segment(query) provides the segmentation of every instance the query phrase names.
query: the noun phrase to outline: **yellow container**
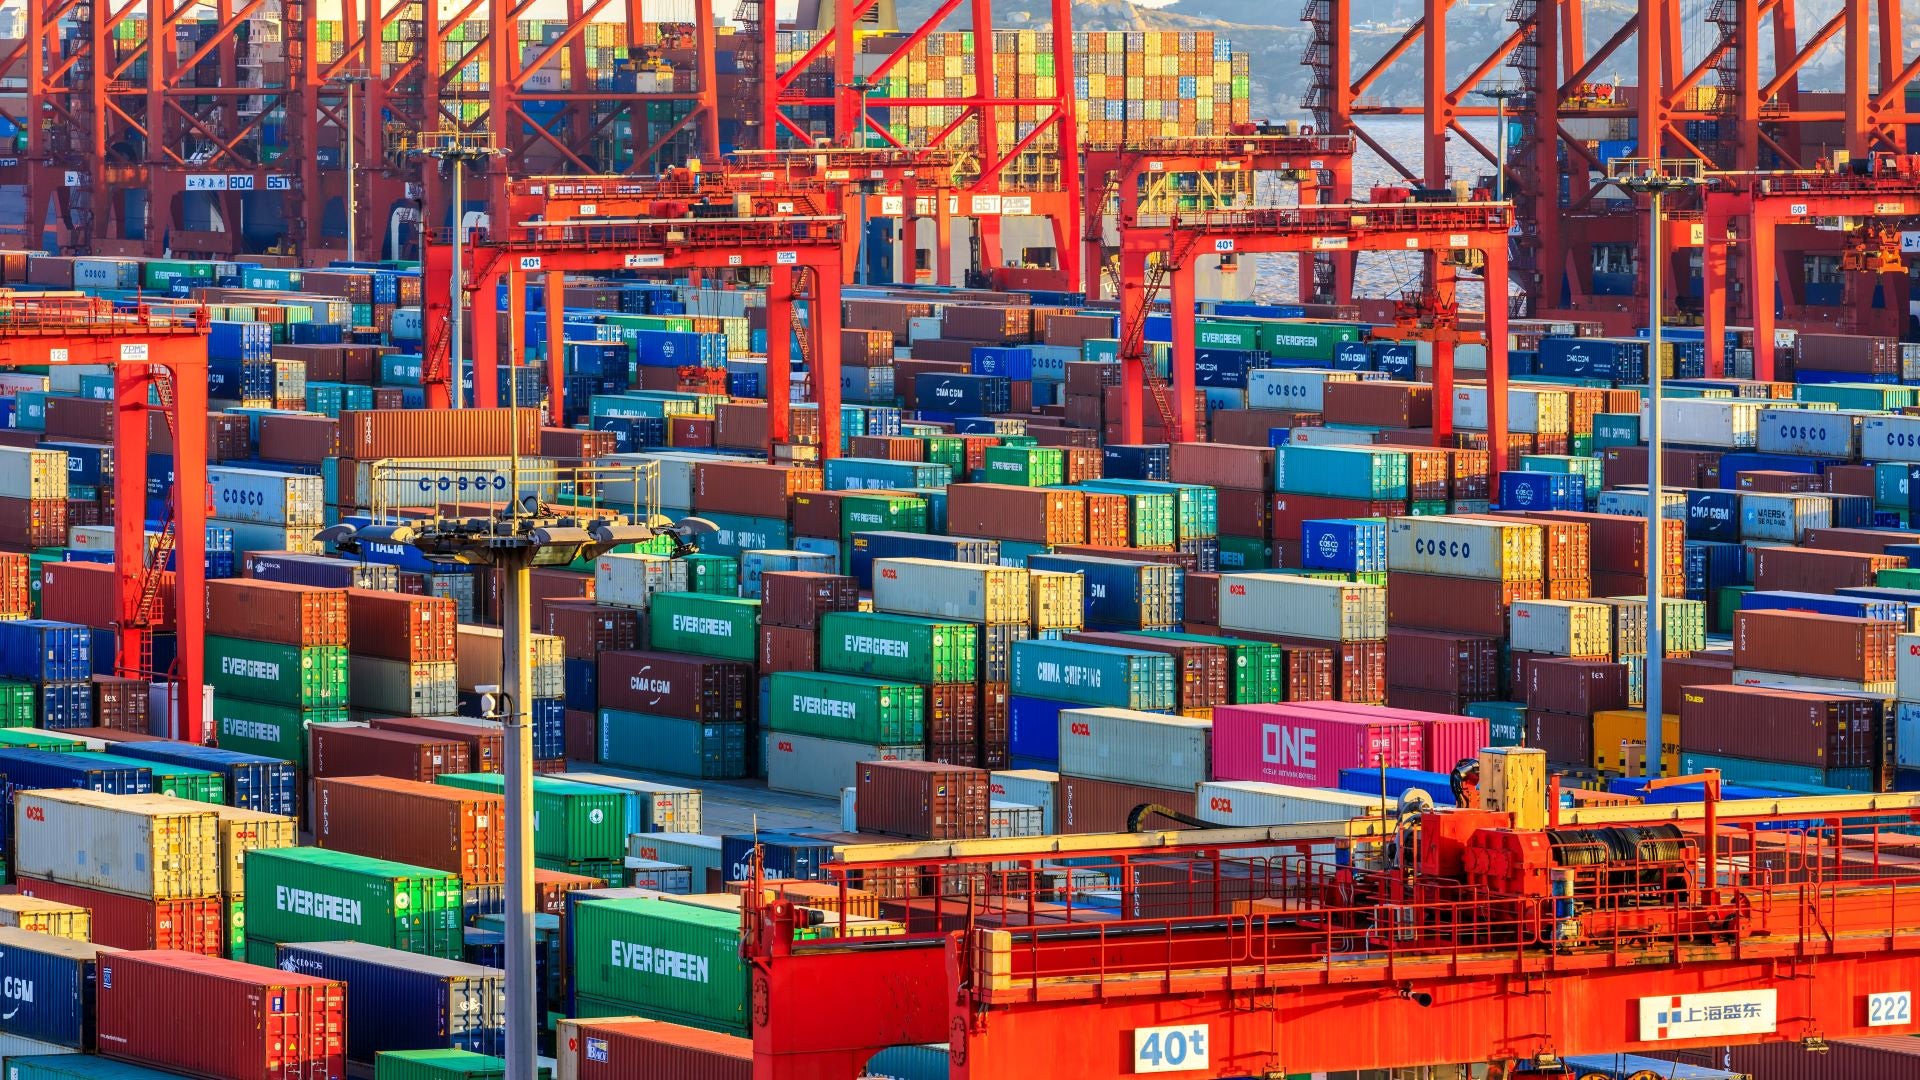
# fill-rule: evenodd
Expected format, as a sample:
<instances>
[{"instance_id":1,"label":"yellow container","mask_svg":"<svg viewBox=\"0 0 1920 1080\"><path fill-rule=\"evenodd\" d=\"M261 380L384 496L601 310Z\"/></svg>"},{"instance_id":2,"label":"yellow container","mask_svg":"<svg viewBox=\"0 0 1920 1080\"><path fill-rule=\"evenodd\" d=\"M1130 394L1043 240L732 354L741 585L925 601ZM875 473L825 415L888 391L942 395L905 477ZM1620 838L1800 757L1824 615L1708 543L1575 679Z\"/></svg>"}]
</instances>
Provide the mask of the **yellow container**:
<instances>
[{"instance_id":1,"label":"yellow container","mask_svg":"<svg viewBox=\"0 0 1920 1080\"><path fill-rule=\"evenodd\" d=\"M1604 710L1593 715L1593 767L1602 771L1619 772L1627 768L1627 745L1644 746L1646 734L1645 714L1638 710ZM1675 714L1662 714L1662 776L1680 775L1679 731L1680 717Z\"/></svg>"},{"instance_id":2,"label":"yellow container","mask_svg":"<svg viewBox=\"0 0 1920 1080\"><path fill-rule=\"evenodd\" d=\"M244 861L247 851L294 847L300 845L296 819L248 809L224 806L211 806L211 810L218 818L222 893L232 899L244 896Z\"/></svg>"},{"instance_id":3,"label":"yellow container","mask_svg":"<svg viewBox=\"0 0 1920 1080\"><path fill-rule=\"evenodd\" d=\"M1031 586L1032 626L1035 631L1066 630L1078 630L1084 627L1084 575L1078 573L1030 570L1029 575Z\"/></svg>"},{"instance_id":4,"label":"yellow container","mask_svg":"<svg viewBox=\"0 0 1920 1080\"><path fill-rule=\"evenodd\" d=\"M209 804L154 796L125 796L78 789L20 791L15 797L15 871L29 876L157 900L213 897L221 892L218 822Z\"/></svg>"},{"instance_id":5,"label":"yellow container","mask_svg":"<svg viewBox=\"0 0 1920 1080\"><path fill-rule=\"evenodd\" d=\"M91 913L87 908L45 899L16 895L0 895L0 925L82 942L91 941Z\"/></svg>"}]
</instances>

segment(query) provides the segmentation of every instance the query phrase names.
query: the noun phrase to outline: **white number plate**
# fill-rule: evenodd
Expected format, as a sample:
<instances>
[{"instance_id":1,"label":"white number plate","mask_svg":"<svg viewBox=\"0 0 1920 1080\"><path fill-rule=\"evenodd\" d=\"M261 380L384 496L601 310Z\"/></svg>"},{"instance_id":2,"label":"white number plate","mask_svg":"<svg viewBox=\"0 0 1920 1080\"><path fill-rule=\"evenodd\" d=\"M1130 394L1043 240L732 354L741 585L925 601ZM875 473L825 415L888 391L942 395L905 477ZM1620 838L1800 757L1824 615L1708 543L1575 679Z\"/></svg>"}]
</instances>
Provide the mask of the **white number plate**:
<instances>
[{"instance_id":1,"label":"white number plate","mask_svg":"<svg viewBox=\"0 0 1920 1080\"><path fill-rule=\"evenodd\" d=\"M1134 1074L1194 1071L1209 1069L1208 1028L1204 1025L1190 1025L1134 1029Z\"/></svg>"},{"instance_id":2,"label":"white number plate","mask_svg":"<svg viewBox=\"0 0 1920 1080\"><path fill-rule=\"evenodd\" d=\"M1911 993L1907 991L1868 994L1868 1027L1889 1027L1910 1025L1913 1021Z\"/></svg>"}]
</instances>

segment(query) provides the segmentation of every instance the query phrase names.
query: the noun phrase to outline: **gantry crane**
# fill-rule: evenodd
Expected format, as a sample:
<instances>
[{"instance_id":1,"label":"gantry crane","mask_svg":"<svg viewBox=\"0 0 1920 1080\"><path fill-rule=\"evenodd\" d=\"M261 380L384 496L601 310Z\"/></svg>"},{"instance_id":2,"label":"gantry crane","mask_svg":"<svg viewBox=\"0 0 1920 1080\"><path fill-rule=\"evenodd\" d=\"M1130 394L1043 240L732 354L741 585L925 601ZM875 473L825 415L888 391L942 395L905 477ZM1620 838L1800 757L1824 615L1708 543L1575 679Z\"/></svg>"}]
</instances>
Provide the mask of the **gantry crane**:
<instances>
[{"instance_id":1,"label":"gantry crane","mask_svg":"<svg viewBox=\"0 0 1920 1080\"><path fill-rule=\"evenodd\" d=\"M856 281L863 246L865 221L875 218L900 219L907 253L906 265L895 272L896 283L911 284L918 282L917 257L925 218L934 219L931 280L938 285L951 285L951 225L960 208L958 196L960 156L953 150L938 148L812 146L771 151L740 151L732 157L745 176L756 167L768 167L785 183L837 185L847 221L848 236L843 265L844 281Z\"/></svg>"},{"instance_id":2,"label":"gantry crane","mask_svg":"<svg viewBox=\"0 0 1920 1080\"><path fill-rule=\"evenodd\" d=\"M849 1080L878 1048L945 1042L952 1075L961 1080L1019 1080L1042 1061L1050 1077L1083 1080L1157 1072L1203 1079L1493 1062L1493 1076L1583 1053L1653 1052L1766 1041L1804 1042L1920 1031L1910 1004L1920 973L1920 845L1907 833L1920 818L1920 793L1859 795L1551 810L1540 789L1504 810L1419 807L1330 823L1196 831L898 843L837 849L828 880L879 893L885 916L906 924L905 937L795 941L795 905L750 889L743 952L751 966L756 1080ZM855 995L821 995L820 986L861 987Z\"/></svg>"},{"instance_id":3,"label":"gantry crane","mask_svg":"<svg viewBox=\"0 0 1920 1080\"><path fill-rule=\"evenodd\" d=\"M1145 396L1150 394L1172 442L1197 439L1201 429L1195 411L1195 261L1202 256L1362 251L1481 252L1486 282L1506 282L1507 236L1512 220L1512 205L1475 199L1467 202L1383 201L1176 215L1141 215L1121 231L1121 289L1122 442L1142 441ZM1488 302L1485 319L1489 443L1495 471L1506 468L1506 306ZM1145 362L1145 319L1163 287L1170 294L1172 329L1171 398L1166 384L1151 375ZM1436 350L1433 396L1435 438L1444 442L1452 433L1453 366L1450 350Z\"/></svg>"},{"instance_id":4,"label":"gantry crane","mask_svg":"<svg viewBox=\"0 0 1920 1080\"><path fill-rule=\"evenodd\" d=\"M144 679L165 678L175 683L179 697L170 712L171 734L178 739L203 742L205 542L207 514L207 313L202 307L191 317L162 314L144 306L132 312L115 310L111 302L89 298L0 295L0 367L96 365L111 367L114 378L114 564L117 581L115 666L121 674ZM148 439L152 397L156 396L172 435L174 463L171 508L155 549L149 552L142 523L148 496ZM174 556L176 658L173 672L155 672L152 635L162 627L161 589L169 556Z\"/></svg>"}]
</instances>

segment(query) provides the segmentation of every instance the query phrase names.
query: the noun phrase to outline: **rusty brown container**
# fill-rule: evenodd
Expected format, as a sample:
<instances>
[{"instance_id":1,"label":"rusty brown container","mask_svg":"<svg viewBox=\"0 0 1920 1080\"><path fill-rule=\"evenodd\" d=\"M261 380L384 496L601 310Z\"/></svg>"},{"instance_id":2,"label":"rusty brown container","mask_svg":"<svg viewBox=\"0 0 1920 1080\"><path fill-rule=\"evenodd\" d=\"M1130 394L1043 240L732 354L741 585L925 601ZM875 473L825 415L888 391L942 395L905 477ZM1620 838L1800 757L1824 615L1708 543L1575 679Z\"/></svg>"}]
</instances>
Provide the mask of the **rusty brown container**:
<instances>
[{"instance_id":1,"label":"rusty brown container","mask_svg":"<svg viewBox=\"0 0 1920 1080\"><path fill-rule=\"evenodd\" d=\"M373 730L398 732L465 744L468 748L469 761L475 772L503 772L505 759L505 733L498 724L490 724L485 726L442 719L414 717L375 718L368 723Z\"/></svg>"},{"instance_id":2,"label":"rusty brown container","mask_svg":"<svg viewBox=\"0 0 1920 1080\"><path fill-rule=\"evenodd\" d=\"M1872 497L1875 493L1875 468L1870 465L1835 465L1827 468L1823 474L1827 482L1827 490L1832 493ZM1815 546L1834 547L1830 543Z\"/></svg>"},{"instance_id":3,"label":"rusty brown container","mask_svg":"<svg viewBox=\"0 0 1920 1080\"><path fill-rule=\"evenodd\" d=\"M1811 693L1799 693L1744 686L1695 686L1682 693L1680 749L1684 752L1751 758L1830 769L1871 767L1875 764L1880 723L1878 703L1863 699Z\"/></svg>"},{"instance_id":4,"label":"rusty brown container","mask_svg":"<svg viewBox=\"0 0 1920 1080\"><path fill-rule=\"evenodd\" d=\"M954 304L943 307L942 316L942 336L978 342L1019 344L1034 341L1033 310L1028 306Z\"/></svg>"},{"instance_id":5,"label":"rusty brown container","mask_svg":"<svg viewBox=\"0 0 1920 1080\"><path fill-rule=\"evenodd\" d=\"M1920 1040L1908 1034L1826 1040L1823 1052L1809 1053L1799 1041L1728 1046L1727 1069L1761 1080L1909 1080L1920 1073Z\"/></svg>"},{"instance_id":6,"label":"rusty brown container","mask_svg":"<svg viewBox=\"0 0 1920 1080\"><path fill-rule=\"evenodd\" d=\"M1129 546L1131 525L1129 500L1124 494L1089 492L1083 495L1086 513L1086 539L1089 546L1124 548Z\"/></svg>"},{"instance_id":7,"label":"rusty brown container","mask_svg":"<svg viewBox=\"0 0 1920 1080\"><path fill-rule=\"evenodd\" d=\"M1406 511L1405 503L1395 501L1377 501L1279 493L1272 496L1270 506L1271 538L1276 541L1298 542L1302 539L1303 527L1305 521L1338 518L1403 516Z\"/></svg>"},{"instance_id":8,"label":"rusty brown container","mask_svg":"<svg viewBox=\"0 0 1920 1080\"><path fill-rule=\"evenodd\" d=\"M238 578L213 580L206 583L206 632L211 635L304 647L349 645L350 622L345 591L259 580Z\"/></svg>"},{"instance_id":9,"label":"rusty brown container","mask_svg":"<svg viewBox=\"0 0 1920 1080\"><path fill-rule=\"evenodd\" d=\"M717 421L712 417L697 415L675 415L668 418L668 444L677 448L710 448L717 445Z\"/></svg>"},{"instance_id":10,"label":"rusty brown container","mask_svg":"<svg viewBox=\"0 0 1920 1080\"><path fill-rule=\"evenodd\" d=\"M97 674L91 677L93 692L95 725L116 731L145 734L149 726L149 705L151 684L144 680L109 675Z\"/></svg>"},{"instance_id":11,"label":"rusty brown container","mask_svg":"<svg viewBox=\"0 0 1920 1080\"><path fill-rule=\"evenodd\" d=\"M1085 540L1084 493L1075 490L1032 488L990 484L956 484L948 487L947 534L1047 544L1082 544Z\"/></svg>"},{"instance_id":12,"label":"rusty brown container","mask_svg":"<svg viewBox=\"0 0 1920 1080\"><path fill-rule=\"evenodd\" d=\"M1386 703L1389 708L1453 715L1463 714L1467 706L1474 700L1463 695L1439 691L1389 685Z\"/></svg>"},{"instance_id":13,"label":"rusty brown container","mask_svg":"<svg viewBox=\"0 0 1920 1080\"><path fill-rule=\"evenodd\" d=\"M764 517L786 518L789 497L797 492L819 489L823 483L821 470L810 467L731 461L727 462L703 462L694 467L694 510Z\"/></svg>"},{"instance_id":14,"label":"rusty brown container","mask_svg":"<svg viewBox=\"0 0 1920 1080\"><path fill-rule=\"evenodd\" d=\"M1705 653L1687 657L1669 657L1662 661L1662 709L1665 714L1680 714L1684 689L1691 686L1723 686L1732 684L1733 661L1731 653Z\"/></svg>"},{"instance_id":15,"label":"rusty brown container","mask_svg":"<svg viewBox=\"0 0 1920 1080\"><path fill-rule=\"evenodd\" d=\"M1841 588L1872 586L1878 571L1905 567L1906 559L1897 556L1782 546L1756 546L1751 549L1754 572L1754 585L1757 590L1831 593Z\"/></svg>"},{"instance_id":16,"label":"rusty brown container","mask_svg":"<svg viewBox=\"0 0 1920 1080\"><path fill-rule=\"evenodd\" d=\"M1082 430L1071 427L1028 422L1025 433L1035 439L1037 446L1066 447L1072 446L1093 447L1100 445L1100 432L1096 430Z\"/></svg>"},{"instance_id":17,"label":"rusty brown container","mask_svg":"<svg viewBox=\"0 0 1920 1080\"><path fill-rule=\"evenodd\" d=\"M1553 658L1538 658L1526 664L1526 684L1516 688L1516 696L1520 696L1531 709L1588 716L1604 710L1629 708L1627 665L1600 660Z\"/></svg>"},{"instance_id":18,"label":"rusty brown container","mask_svg":"<svg viewBox=\"0 0 1920 1080\"><path fill-rule=\"evenodd\" d=\"M355 654L405 661L413 663L457 660L458 618L456 604L452 598L407 595L368 590L346 589L346 605L352 645Z\"/></svg>"},{"instance_id":19,"label":"rusty brown container","mask_svg":"<svg viewBox=\"0 0 1920 1080\"><path fill-rule=\"evenodd\" d=\"M1593 760L1593 721L1590 714L1565 713L1530 708L1525 712L1525 745L1543 750L1550 763L1589 769Z\"/></svg>"},{"instance_id":20,"label":"rusty brown container","mask_svg":"<svg viewBox=\"0 0 1920 1080\"><path fill-rule=\"evenodd\" d=\"M1844 551L1878 555L1885 553L1887 546L1920 543L1920 532L1897 530L1833 528L1806 529L1799 542L1808 548L1832 551Z\"/></svg>"},{"instance_id":21,"label":"rusty brown container","mask_svg":"<svg viewBox=\"0 0 1920 1080\"><path fill-rule=\"evenodd\" d=\"M977 760L981 768L1004 769L1008 766L1010 731L1010 688L1005 682L981 682L978 695L979 725Z\"/></svg>"},{"instance_id":22,"label":"rusty brown container","mask_svg":"<svg viewBox=\"0 0 1920 1080\"><path fill-rule=\"evenodd\" d=\"M1500 688L1500 638L1453 634L1396 627L1389 630L1387 640L1389 696L1395 688L1436 692L1469 700L1496 698Z\"/></svg>"},{"instance_id":23,"label":"rusty brown container","mask_svg":"<svg viewBox=\"0 0 1920 1080\"><path fill-rule=\"evenodd\" d=\"M1228 410L1215 411L1210 418L1214 440L1225 444L1258 446L1267 440L1272 429L1318 426L1323 426L1321 413L1271 409Z\"/></svg>"},{"instance_id":24,"label":"rusty brown container","mask_svg":"<svg viewBox=\"0 0 1920 1080\"><path fill-rule=\"evenodd\" d=\"M713 446L726 448L765 451L771 444L771 422L767 407L762 402L734 401L716 406Z\"/></svg>"},{"instance_id":25,"label":"rusty brown container","mask_svg":"<svg viewBox=\"0 0 1920 1080\"><path fill-rule=\"evenodd\" d=\"M341 455L363 461L397 457L497 457L515 454L539 455L543 419L539 409L482 408L445 410L343 411L339 417Z\"/></svg>"},{"instance_id":26,"label":"rusty brown container","mask_svg":"<svg viewBox=\"0 0 1920 1080\"><path fill-rule=\"evenodd\" d=\"M0 498L0 545L14 550L64 546L67 541L69 503L63 499L34 499Z\"/></svg>"},{"instance_id":27,"label":"rusty brown container","mask_svg":"<svg viewBox=\"0 0 1920 1080\"><path fill-rule=\"evenodd\" d=\"M109 563L51 562L42 565L39 597L41 618L76 623L100 629L109 628L119 620L116 571ZM175 619L174 572L163 570L158 602L159 629L172 629ZM24 557L7 553L9 560ZM24 610L16 605L14 610L24 616Z\"/></svg>"},{"instance_id":28,"label":"rusty brown container","mask_svg":"<svg viewBox=\"0 0 1920 1080\"><path fill-rule=\"evenodd\" d=\"M750 718L757 699L757 676L754 665L678 654L634 651L602 653L599 664L598 692L601 707L679 718L716 721L744 720Z\"/></svg>"},{"instance_id":29,"label":"rusty brown container","mask_svg":"<svg viewBox=\"0 0 1920 1080\"><path fill-rule=\"evenodd\" d=\"M1186 622L1213 625L1218 623L1220 583L1220 574L1189 572L1184 575L1184 618Z\"/></svg>"},{"instance_id":30,"label":"rusty brown container","mask_svg":"<svg viewBox=\"0 0 1920 1080\"><path fill-rule=\"evenodd\" d=\"M60 395L46 398L45 415L45 436L49 438L70 438L94 441L112 441L113 426L113 401Z\"/></svg>"},{"instance_id":31,"label":"rusty brown container","mask_svg":"<svg viewBox=\"0 0 1920 1080\"><path fill-rule=\"evenodd\" d=\"M1326 383L1323 413L1327 424L1349 424L1373 427L1428 428L1433 424L1432 386L1419 383L1391 381L1355 381Z\"/></svg>"},{"instance_id":32,"label":"rusty brown container","mask_svg":"<svg viewBox=\"0 0 1920 1080\"><path fill-rule=\"evenodd\" d=\"M988 836L990 801L989 775L985 770L945 765L933 762L867 761L858 765L856 788L856 818L860 832L870 832L926 840L971 839Z\"/></svg>"},{"instance_id":33,"label":"rusty brown container","mask_svg":"<svg viewBox=\"0 0 1920 1080\"><path fill-rule=\"evenodd\" d=\"M1134 809L1143 805L1160 805L1188 816L1195 816L1196 795L1193 790L1157 788L1063 775L1056 790L1055 826L1064 834L1128 832L1128 818ZM1157 815L1147 825L1154 829L1180 829L1186 826Z\"/></svg>"},{"instance_id":34,"label":"rusty brown container","mask_svg":"<svg viewBox=\"0 0 1920 1080\"><path fill-rule=\"evenodd\" d=\"M1221 487L1216 489L1217 525L1221 536L1267 538L1271 533L1271 516L1272 502L1270 494L1263 490Z\"/></svg>"},{"instance_id":35,"label":"rusty brown container","mask_svg":"<svg viewBox=\"0 0 1920 1080\"><path fill-rule=\"evenodd\" d=\"M893 338L890 331L855 328L842 328L840 338L842 363L863 366L883 366L893 361Z\"/></svg>"},{"instance_id":36,"label":"rusty brown container","mask_svg":"<svg viewBox=\"0 0 1920 1080\"><path fill-rule=\"evenodd\" d=\"M504 883L504 798L497 794L388 777L331 777L315 781L311 819L316 846L458 874L466 887Z\"/></svg>"},{"instance_id":37,"label":"rusty brown container","mask_svg":"<svg viewBox=\"0 0 1920 1080\"><path fill-rule=\"evenodd\" d=\"M1904 628L1898 623L1802 612L1745 610L1736 612L1733 629L1734 666L1738 668L1857 682L1890 682L1895 679L1897 637Z\"/></svg>"},{"instance_id":38,"label":"rusty brown container","mask_svg":"<svg viewBox=\"0 0 1920 1080\"><path fill-rule=\"evenodd\" d=\"M346 725L321 724L310 727L309 771L313 777L350 776L386 776L429 782L441 775L474 771L468 744L448 739Z\"/></svg>"},{"instance_id":39,"label":"rusty brown container","mask_svg":"<svg viewBox=\"0 0 1920 1080\"><path fill-rule=\"evenodd\" d=\"M272 414L259 417L259 453L262 460L308 464L319 464L331 458L340 457L339 426L335 419L322 416Z\"/></svg>"},{"instance_id":40,"label":"rusty brown container","mask_svg":"<svg viewBox=\"0 0 1920 1080\"><path fill-rule=\"evenodd\" d=\"M1735 490L1759 493L1814 493L1827 491L1825 479L1817 474L1783 471L1761 470L1739 471L1735 476Z\"/></svg>"},{"instance_id":41,"label":"rusty brown container","mask_svg":"<svg viewBox=\"0 0 1920 1080\"><path fill-rule=\"evenodd\" d=\"M1283 645L1283 658L1286 669L1286 697L1288 701L1314 701L1335 700L1335 658L1332 649L1322 646Z\"/></svg>"},{"instance_id":42,"label":"rusty brown container","mask_svg":"<svg viewBox=\"0 0 1920 1080\"><path fill-rule=\"evenodd\" d=\"M1544 598L1543 584L1538 581L1503 582L1391 571L1388 575L1388 622L1392 626L1501 638L1506 637L1508 609L1514 601Z\"/></svg>"},{"instance_id":43,"label":"rusty brown container","mask_svg":"<svg viewBox=\"0 0 1920 1080\"><path fill-rule=\"evenodd\" d=\"M1720 486L1719 453L1714 451L1668 450L1663 453L1663 482L1666 486L1681 488L1716 488ZM1607 488L1647 484L1649 450L1643 446L1606 447L1601 453L1603 464L1603 485Z\"/></svg>"},{"instance_id":44,"label":"rusty brown container","mask_svg":"<svg viewBox=\"0 0 1920 1080\"><path fill-rule=\"evenodd\" d=\"M926 443L923 439L901 436L855 436L850 439L849 456L883 460L921 462L925 461Z\"/></svg>"},{"instance_id":45,"label":"rusty brown container","mask_svg":"<svg viewBox=\"0 0 1920 1080\"><path fill-rule=\"evenodd\" d=\"M1185 442L1172 444L1169 477L1173 482L1223 488L1260 490L1271 487L1274 474L1275 451L1265 446L1263 439L1260 445L1235 445L1224 443L1205 443Z\"/></svg>"},{"instance_id":46,"label":"rusty brown container","mask_svg":"<svg viewBox=\"0 0 1920 1080\"><path fill-rule=\"evenodd\" d=\"M1104 452L1096 447L1071 446L1062 448L1064 479L1067 484L1076 484L1086 480L1101 479L1104 475Z\"/></svg>"},{"instance_id":47,"label":"rusty brown container","mask_svg":"<svg viewBox=\"0 0 1920 1080\"><path fill-rule=\"evenodd\" d=\"M538 631L562 638L567 658L593 660L602 652L635 649L639 643L639 612L635 609L600 605L588 600L546 600L537 606L535 622Z\"/></svg>"},{"instance_id":48,"label":"rusty brown container","mask_svg":"<svg viewBox=\"0 0 1920 1080\"><path fill-rule=\"evenodd\" d=\"M789 514L794 535L836 540L843 537L841 505L846 492L809 490L794 493L789 500Z\"/></svg>"},{"instance_id":49,"label":"rusty brown container","mask_svg":"<svg viewBox=\"0 0 1920 1080\"><path fill-rule=\"evenodd\" d=\"M818 638L814 629L762 624L759 635L758 670L762 676L784 671L814 671L818 664Z\"/></svg>"},{"instance_id":50,"label":"rusty brown container","mask_svg":"<svg viewBox=\"0 0 1920 1080\"><path fill-rule=\"evenodd\" d=\"M604 879L537 867L534 872L535 911L541 914L564 915L567 907L567 894L576 891L606 888Z\"/></svg>"},{"instance_id":51,"label":"rusty brown container","mask_svg":"<svg viewBox=\"0 0 1920 1080\"><path fill-rule=\"evenodd\" d=\"M1231 703L1231 662L1226 646L1199 644L1149 635L1101 632L1084 632L1065 635L1065 640L1164 654L1175 658L1178 708L1183 711L1210 708Z\"/></svg>"},{"instance_id":52,"label":"rusty brown container","mask_svg":"<svg viewBox=\"0 0 1920 1080\"><path fill-rule=\"evenodd\" d=\"M761 619L763 625L816 629L820 616L826 613L856 611L859 604L859 582L850 576L798 571L777 571L763 574L761 581L762 595Z\"/></svg>"},{"instance_id":53,"label":"rusty brown container","mask_svg":"<svg viewBox=\"0 0 1920 1080\"><path fill-rule=\"evenodd\" d=\"M587 461L617 452L617 439L613 432L559 427L542 427L540 434L540 455L546 457Z\"/></svg>"},{"instance_id":54,"label":"rusty brown container","mask_svg":"<svg viewBox=\"0 0 1920 1080\"><path fill-rule=\"evenodd\" d=\"M944 757L931 757L927 760L972 764L977 763L977 745L980 735L980 691L978 685L970 683L941 683L928 686L925 713L925 736L928 747L942 746ZM966 748L963 754L959 749L962 745Z\"/></svg>"}]
</instances>

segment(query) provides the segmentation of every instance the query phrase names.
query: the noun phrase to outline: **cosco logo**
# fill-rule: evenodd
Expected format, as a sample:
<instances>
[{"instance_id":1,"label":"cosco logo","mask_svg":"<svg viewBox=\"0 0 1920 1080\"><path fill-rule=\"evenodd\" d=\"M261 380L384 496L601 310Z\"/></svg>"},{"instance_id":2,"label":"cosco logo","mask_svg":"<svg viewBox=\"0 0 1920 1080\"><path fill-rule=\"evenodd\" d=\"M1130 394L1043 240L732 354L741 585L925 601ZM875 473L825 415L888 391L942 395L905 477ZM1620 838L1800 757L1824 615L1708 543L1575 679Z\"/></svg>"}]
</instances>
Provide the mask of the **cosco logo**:
<instances>
[{"instance_id":1,"label":"cosco logo","mask_svg":"<svg viewBox=\"0 0 1920 1080\"><path fill-rule=\"evenodd\" d=\"M259 506L265 504L265 496L263 492L222 487L220 491L219 501L225 504L229 504L245 506Z\"/></svg>"},{"instance_id":2,"label":"cosco logo","mask_svg":"<svg viewBox=\"0 0 1920 1080\"><path fill-rule=\"evenodd\" d=\"M1231 798L1215 796L1210 798L1208 807L1212 810L1227 813L1233 813Z\"/></svg>"},{"instance_id":3,"label":"cosco logo","mask_svg":"<svg viewBox=\"0 0 1920 1080\"><path fill-rule=\"evenodd\" d=\"M1447 558L1456 558L1463 559L1471 557L1471 543L1464 541L1454 541L1427 538L1415 540L1414 549L1416 554Z\"/></svg>"},{"instance_id":4,"label":"cosco logo","mask_svg":"<svg viewBox=\"0 0 1920 1080\"><path fill-rule=\"evenodd\" d=\"M1282 398L1295 397L1304 398L1308 393L1308 388L1302 385L1276 384L1268 383L1269 396Z\"/></svg>"},{"instance_id":5,"label":"cosco logo","mask_svg":"<svg viewBox=\"0 0 1920 1080\"><path fill-rule=\"evenodd\" d=\"M508 482L504 474L480 477L457 476L421 477L416 483L417 489L422 492L429 492L437 490L441 492L460 491L505 491Z\"/></svg>"},{"instance_id":6,"label":"cosco logo","mask_svg":"<svg viewBox=\"0 0 1920 1080\"><path fill-rule=\"evenodd\" d=\"M1318 542L1319 553L1326 558L1333 558L1338 556L1340 548L1339 540L1332 533L1323 533Z\"/></svg>"},{"instance_id":7,"label":"cosco logo","mask_svg":"<svg viewBox=\"0 0 1920 1080\"><path fill-rule=\"evenodd\" d=\"M1070 734L1077 736L1091 736L1090 724L1081 722L1075 722L1070 724Z\"/></svg>"},{"instance_id":8,"label":"cosco logo","mask_svg":"<svg viewBox=\"0 0 1920 1080\"><path fill-rule=\"evenodd\" d=\"M1900 447L1911 447L1920 446L1920 432L1910 431L1888 431L1885 436L1885 441L1889 446Z\"/></svg>"}]
</instances>

